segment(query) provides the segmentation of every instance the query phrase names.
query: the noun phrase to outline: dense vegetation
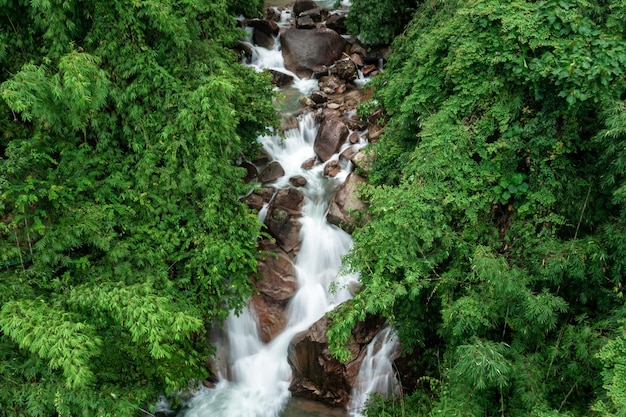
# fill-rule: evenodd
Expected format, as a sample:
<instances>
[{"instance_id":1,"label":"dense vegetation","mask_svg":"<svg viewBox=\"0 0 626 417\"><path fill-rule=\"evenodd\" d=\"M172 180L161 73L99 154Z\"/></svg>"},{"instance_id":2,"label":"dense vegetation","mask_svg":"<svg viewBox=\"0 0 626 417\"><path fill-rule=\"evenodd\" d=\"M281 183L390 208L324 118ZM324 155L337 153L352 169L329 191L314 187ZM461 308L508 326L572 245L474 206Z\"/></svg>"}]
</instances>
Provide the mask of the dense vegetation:
<instances>
[{"instance_id":1,"label":"dense vegetation","mask_svg":"<svg viewBox=\"0 0 626 417\"><path fill-rule=\"evenodd\" d=\"M206 326L241 305L251 291L248 276L255 268L255 240L260 230L255 217L237 198L244 193L243 170L234 164L241 154L255 152L257 133L275 122L269 80L239 65L237 55L230 49L240 35L235 26L234 14L255 12L263 3L259 0L230 2L225 0L86 1L4 0L0 2L0 267L0 411L3 416L132 416L154 404L158 394L185 387L192 378L205 378L204 364L207 354Z\"/></svg>"},{"instance_id":2,"label":"dense vegetation","mask_svg":"<svg viewBox=\"0 0 626 417\"><path fill-rule=\"evenodd\" d=\"M352 325L367 314L383 314L397 326L407 354L422 377L404 384L418 387L399 404L373 403L368 416L409 415L481 416L623 416L626 412L626 310L623 297L626 266L626 49L625 33L626 1L583 0L535 1L466 0L448 1L429 0L419 5L406 31L394 41L387 68L375 82L375 100L361 111L381 106L386 113L384 135L372 148L374 163L364 195L369 204L370 223L354 233L355 246L349 258L348 266L361 272L364 288L335 316L330 335L333 349L340 358L349 355L342 347ZM376 37L377 22L370 22L361 38ZM383 0L381 9L397 3ZM356 0L350 13L360 13Z\"/></svg>"},{"instance_id":3,"label":"dense vegetation","mask_svg":"<svg viewBox=\"0 0 626 417\"><path fill-rule=\"evenodd\" d=\"M350 33L359 34L359 38L365 45L381 45L391 43L395 37L402 31L406 24L410 21L416 6L419 0L400 0L390 1L368 0L352 0L351 10L354 12L348 14L346 23Z\"/></svg>"}]
</instances>

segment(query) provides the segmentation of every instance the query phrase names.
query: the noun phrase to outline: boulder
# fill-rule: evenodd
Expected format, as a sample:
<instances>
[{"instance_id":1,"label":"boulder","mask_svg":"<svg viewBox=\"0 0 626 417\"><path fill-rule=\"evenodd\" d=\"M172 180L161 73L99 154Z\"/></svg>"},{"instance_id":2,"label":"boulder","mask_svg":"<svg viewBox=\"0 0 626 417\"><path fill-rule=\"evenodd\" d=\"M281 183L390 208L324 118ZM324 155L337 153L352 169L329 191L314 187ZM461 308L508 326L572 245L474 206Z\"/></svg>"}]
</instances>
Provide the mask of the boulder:
<instances>
[{"instance_id":1,"label":"boulder","mask_svg":"<svg viewBox=\"0 0 626 417\"><path fill-rule=\"evenodd\" d=\"M281 249L293 257L297 251L301 243L299 235L301 227L300 219L301 215L298 213L294 213L279 207L270 207L268 214L265 220L269 232L276 240Z\"/></svg>"},{"instance_id":2,"label":"boulder","mask_svg":"<svg viewBox=\"0 0 626 417\"><path fill-rule=\"evenodd\" d=\"M331 14L325 22L326 27L335 31L342 35L346 33L347 30L346 25L346 16L339 14Z\"/></svg>"},{"instance_id":3,"label":"boulder","mask_svg":"<svg viewBox=\"0 0 626 417\"><path fill-rule=\"evenodd\" d=\"M288 361L293 371L293 376L290 388L294 396L316 400L337 407L344 407L348 404L352 390L357 380L358 371L365 355L367 345L383 325L384 320L377 318L368 317L361 325L356 326L347 348L353 354L353 359L345 363L341 363L329 354L327 334L329 318L325 316L311 326L308 330L297 335L292 340L288 349Z\"/></svg>"},{"instance_id":4,"label":"boulder","mask_svg":"<svg viewBox=\"0 0 626 417\"><path fill-rule=\"evenodd\" d=\"M358 67L363 67L364 65L363 59L362 58L359 54L353 53L350 56L350 58L354 64Z\"/></svg>"},{"instance_id":5,"label":"boulder","mask_svg":"<svg viewBox=\"0 0 626 417\"><path fill-rule=\"evenodd\" d=\"M334 177L338 175L341 169L340 165L338 160L331 160L324 166L323 175L329 177Z\"/></svg>"},{"instance_id":6,"label":"boulder","mask_svg":"<svg viewBox=\"0 0 626 417\"><path fill-rule=\"evenodd\" d=\"M326 75L319 78L318 87L326 94L332 95L335 94L340 94L346 91L346 83L335 75L330 76Z\"/></svg>"},{"instance_id":7,"label":"boulder","mask_svg":"<svg viewBox=\"0 0 626 417\"><path fill-rule=\"evenodd\" d=\"M263 239L259 245L259 249L264 254L264 258L259 261L257 265L257 271L259 274L259 278L254 280L255 286L259 291L273 301L285 301L292 297L297 292L297 281L295 268L290 258L279 246L267 239Z\"/></svg>"},{"instance_id":8,"label":"boulder","mask_svg":"<svg viewBox=\"0 0 626 417\"><path fill-rule=\"evenodd\" d=\"M275 197L271 207L275 207L289 210L298 212L302 207L304 199L304 195L301 192L294 188L288 188L279 190Z\"/></svg>"},{"instance_id":9,"label":"boulder","mask_svg":"<svg viewBox=\"0 0 626 417\"><path fill-rule=\"evenodd\" d=\"M358 75L357 65L350 59L341 59L343 60L336 61L334 65L330 67L330 74L337 76L337 78L350 82L356 79Z\"/></svg>"},{"instance_id":10,"label":"boulder","mask_svg":"<svg viewBox=\"0 0 626 417\"><path fill-rule=\"evenodd\" d=\"M328 97L323 92L319 91L315 91L311 93L310 97L316 104L320 104L324 103L328 101Z\"/></svg>"},{"instance_id":11,"label":"boulder","mask_svg":"<svg viewBox=\"0 0 626 417\"><path fill-rule=\"evenodd\" d=\"M258 175L258 171L255 165L250 162L246 161L243 161L239 166L245 169L246 171L246 175L243 180L247 183L249 183L257 179Z\"/></svg>"},{"instance_id":12,"label":"boulder","mask_svg":"<svg viewBox=\"0 0 626 417\"><path fill-rule=\"evenodd\" d=\"M272 182L283 176L285 172L283 168L278 161L271 161L267 166L261 173L259 176L259 182L263 184Z\"/></svg>"},{"instance_id":13,"label":"boulder","mask_svg":"<svg viewBox=\"0 0 626 417\"><path fill-rule=\"evenodd\" d=\"M275 192L275 190L272 186L259 189L255 190L250 194L242 199L251 209L261 210L264 204L268 203L271 199Z\"/></svg>"},{"instance_id":14,"label":"boulder","mask_svg":"<svg viewBox=\"0 0 626 417\"><path fill-rule=\"evenodd\" d=\"M251 19L247 21L248 26L252 27L256 31L272 36L278 35L279 31L279 27L276 22L266 19Z\"/></svg>"},{"instance_id":15,"label":"boulder","mask_svg":"<svg viewBox=\"0 0 626 417\"><path fill-rule=\"evenodd\" d=\"M313 157L308 159L302 163L301 168L305 170L309 170L313 168L316 164L317 162L317 158L315 157Z\"/></svg>"},{"instance_id":16,"label":"boulder","mask_svg":"<svg viewBox=\"0 0 626 417\"><path fill-rule=\"evenodd\" d=\"M310 0L296 0L292 8L292 12L294 16L298 16L303 12L305 11L314 9L318 7L316 3L314 1Z\"/></svg>"},{"instance_id":17,"label":"boulder","mask_svg":"<svg viewBox=\"0 0 626 417\"><path fill-rule=\"evenodd\" d=\"M291 28L284 30L281 34L281 38L282 52L286 68L303 78L309 78L317 67L331 65L342 56L347 41L341 37L337 32L327 28L320 27L313 29L305 29Z\"/></svg>"},{"instance_id":18,"label":"boulder","mask_svg":"<svg viewBox=\"0 0 626 417\"><path fill-rule=\"evenodd\" d=\"M354 155L351 159L356 168L358 168L359 172L363 175L367 177L371 171L372 161L370 154L366 152L360 151Z\"/></svg>"},{"instance_id":19,"label":"boulder","mask_svg":"<svg viewBox=\"0 0 626 417\"><path fill-rule=\"evenodd\" d=\"M314 29L316 26L315 22L314 22L310 16L301 16L296 19L296 27L300 29Z\"/></svg>"},{"instance_id":20,"label":"boulder","mask_svg":"<svg viewBox=\"0 0 626 417\"><path fill-rule=\"evenodd\" d=\"M293 76L290 75L280 71L272 69L269 69L269 71L272 75L272 84L276 85L278 87L284 87L292 84L294 80Z\"/></svg>"},{"instance_id":21,"label":"boulder","mask_svg":"<svg viewBox=\"0 0 626 417\"><path fill-rule=\"evenodd\" d=\"M305 17L309 17L312 21L317 22L321 22L328 12L326 9L322 9L318 7L311 9L302 12L297 16L300 18Z\"/></svg>"},{"instance_id":22,"label":"boulder","mask_svg":"<svg viewBox=\"0 0 626 417\"><path fill-rule=\"evenodd\" d=\"M291 177L289 180L290 184L294 186L295 187L301 187L305 186L308 182L306 178L304 176L298 175L297 176Z\"/></svg>"},{"instance_id":23,"label":"boulder","mask_svg":"<svg viewBox=\"0 0 626 417\"><path fill-rule=\"evenodd\" d=\"M356 173L351 173L346 180L337 191L330 202L327 214L327 219L329 223L337 225L349 232L352 232L354 227L354 220L353 212L361 212L365 210L365 205L358 197L358 187L366 181Z\"/></svg>"},{"instance_id":24,"label":"boulder","mask_svg":"<svg viewBox=\"0 0 626 417\"><path fill-rule=\"evenodd\" d=\"M267 343L274 339L279 333L283 331L287 323L286 308L286 303L275 301L262 294L256 294L251 299L251 304L254 309L258 319L259 331L259 336L264 343Z\"/></svg>"},{"instance_id":25,"label":"boulder","mask_svg":"<svg viewBox=\"0 0 626 417\"><path fill-rule=\"evenodd\" d=\"M349 129L343 121L337 117L325 117L321 123L314 142L314 151L320 161L325 162L329 160L332 156L340 150L341 146L345 141L349 133Z\"/></svg>"}]
</instances>

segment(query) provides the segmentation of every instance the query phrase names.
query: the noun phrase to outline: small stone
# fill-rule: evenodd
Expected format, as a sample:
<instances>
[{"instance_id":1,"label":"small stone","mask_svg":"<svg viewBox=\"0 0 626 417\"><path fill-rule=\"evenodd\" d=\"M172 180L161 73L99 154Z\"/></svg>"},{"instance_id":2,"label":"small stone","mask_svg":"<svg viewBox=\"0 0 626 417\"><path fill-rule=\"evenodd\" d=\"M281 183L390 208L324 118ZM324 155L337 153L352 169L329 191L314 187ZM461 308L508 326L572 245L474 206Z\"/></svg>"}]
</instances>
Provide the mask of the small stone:
<instances>
[{"instance_id":1,"label":"small stone","mask_svg":"<svg viewBox=\"0 0 626 417\"><path fill-rule=\"evenodd\" d=\"M301 104L306 107L311 107L315 106L316 103L311 99L309 97L303 96L299 98L300 105Z\"/></svg>"},{"instance_id":2,"label":"small stone","mask_svg":"<svg viewBox=\"0 0 626 417\"><path fill-rule=\"evenodd\" d=\"M301 166L302 169L307 170L312 169L314 165L315 167L316 161L316 157L312 157L312 158L307 159Z\"/></svg>"},{"instance_id":3,"label":"small stone","mask_svg":"<svg viewBox=\"0 0 626 417\"><path fill-rule=\"evenodd\" d=\"M289 178L289 182L295 187L301 187L305 186L308 182L306 178L303 176L300 175Z\"/></svg>"},{"instance_id":4,"label":"small stone","mask_svg":"<svg viewBox=\"0 0 626 417\"><path fill-rule=\"evenodd\" d=\"M356 132L352 132L349 136L348 140L353 144L356 144L360 142L360 137L358 133Z\"/></svg>"},{"instance_id":5,"label":"small stone","mask_svg":"<svg viewBox=\"0 0 626 417\"><path fill-rule=\"evenodd\" d=\"M324 166L323 175L329 177L334 177L338 175L341 170L340 165L338 160L331 160Z\"/></svg>"},{"instance_id":6,"label":"small stone","mask_svg":"<svg viewBox=\"0 0 626 417\"><path fill-rule=\"evenodd\" d=\"M314 91L311 95L310 97L315 103L320 104L324 103L328 101L328 98L323 92L319 91Z\"/></svg>"}]
</instances>

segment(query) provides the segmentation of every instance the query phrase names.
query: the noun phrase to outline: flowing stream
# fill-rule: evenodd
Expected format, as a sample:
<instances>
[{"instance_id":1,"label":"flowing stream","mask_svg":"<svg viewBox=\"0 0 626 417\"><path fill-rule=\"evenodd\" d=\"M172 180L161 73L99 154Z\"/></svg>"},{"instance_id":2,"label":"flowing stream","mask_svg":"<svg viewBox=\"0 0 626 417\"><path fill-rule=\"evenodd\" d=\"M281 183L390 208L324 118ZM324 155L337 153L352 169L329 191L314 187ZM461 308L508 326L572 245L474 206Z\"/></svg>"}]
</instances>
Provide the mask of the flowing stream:
<instances>
[{"instance_id":1,"label":"flowing stream","mask_svg":"<svg viewBox=\"0 0 626 417\"><path fill-rule=\"evenodd\" d=\"M300 175L306 178L307 185L298 189L304 194L300 234L301 248L294 261L299 288L287 307L287 324L284 330L269 343L263 343L258 333L257 322L253 309L247 308L238 316L231 314L224 326L222 340L217 340L218 356L224 362L227 375L221 374L215 388L199 390L179 415L183 417L275 417L291 415L308 416L326 416L331 414L321 411L311 414L289 411L287 404L290 398L289 388L292 372L287 360L288 345L295 335L306 330L327 312L352 296L348 289L358 283L358 274L339 274L342 258L350 250L352 243L350 235L326 221L326 213L330 199L352 170L351 163L342 160L340 173L334 177L323 176L324 163L309 169L301 169L303 162L315 156L313 146L318 127L311 112L298 116L298 127L284 132L284 136L264 136L259 139L270 156L284 167L285 175L270 185L277 189L290 187L289 178ZM393 391L394 380L389 379L389 374L393 375L388 350L395 345L390 331L386 331L373 341L363 366L350 408L360 410L370 391ZM285 70L278 40L275 48L270 50L252 45L253 55L251 65L260 70L269 68L296 75ZM296 78L292 90L297 90L298 95L308 94L317 88L317 81ZM367 386L366 381L386 380L387 385ZM377 375L381 372L386 373L382 378ZM338 154L331 159L338 160Z\"/></svg>"}]
</instances>

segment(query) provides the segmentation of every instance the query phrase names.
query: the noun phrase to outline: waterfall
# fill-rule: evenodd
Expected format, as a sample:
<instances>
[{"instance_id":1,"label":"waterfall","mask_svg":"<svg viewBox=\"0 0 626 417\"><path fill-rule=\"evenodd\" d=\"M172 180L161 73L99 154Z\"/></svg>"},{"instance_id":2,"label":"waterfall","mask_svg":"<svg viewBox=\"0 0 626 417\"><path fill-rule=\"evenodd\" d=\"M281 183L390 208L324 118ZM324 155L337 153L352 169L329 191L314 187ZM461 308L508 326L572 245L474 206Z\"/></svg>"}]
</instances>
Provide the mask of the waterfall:
<instances>
[{"instance_id":1,"label":"waterfall","mask_svg":"<svg viewBox=\"0 0 626 417\"><path fill-rule=\"evenodd\" d=\"M302 175L306 180L306 186L298 188L304 196L300 233L301 247L293 262L296 270L297 290L286 308L287 323L284 329L268 343L261 341L254 309L250 307L244 309L239 315L231 314L225 323L221 337L216 343L218 350L217 357L223 361L216 386L210 389L201 388L180 413L180 417L280 417L290 396L289 388L292 372L287 359L288 345L295 335L306 330L326 313L352 296L348 289L358 284L358 274L340 274L342 259L352 247L351 235L326 221L326 212L333 194L349 175L352 168L351 163L341 162L339 174L333 177L323 175L325 164L319 164L309 169L302 169L302 163L316 156L313 148L318 126L311 112L298 115L298 127L284 132L284 136L274 135L263 136L258 139L268 154L283 167L285 174L270 185L277 190L290 187L289 178ZM295 88L301 94L310 94L317 86L317 80L301 79L284 68L278 37L272 50L249 44L252 54L249 64L258 70L271 69L289 73L295 80ZM393 370L376 368L382 363L386 351L395 346L390 331L384 336L379 335L372 343L371 360L369 350L362 371L364 380L370 380L380 371L394 374ZM372 392L381 392L379 385L369 387L357 390L354 397L365 398ZM260 210L259 219L264 219L268 209L269 202ZM330 161L338 160L338 153ZM362 403L356 403L355 407L361 407Z\"/></svg>"},{"instance_id":2,"label":"waterfall","mask_svg":"<svg viewBox=\"0 0 626 417\"><path fill-rule=\"evenodd\" d=\"M392 395L399 395L399 385L395 376L395 372L391 358L398 346L397 336L391 327L385 327L380 331L368 345L366 354L357 377L357 382L352 392L351 400L348 407L353 417L362 417L361 411L371 394Z\"/></svg>"}]
</instances>

